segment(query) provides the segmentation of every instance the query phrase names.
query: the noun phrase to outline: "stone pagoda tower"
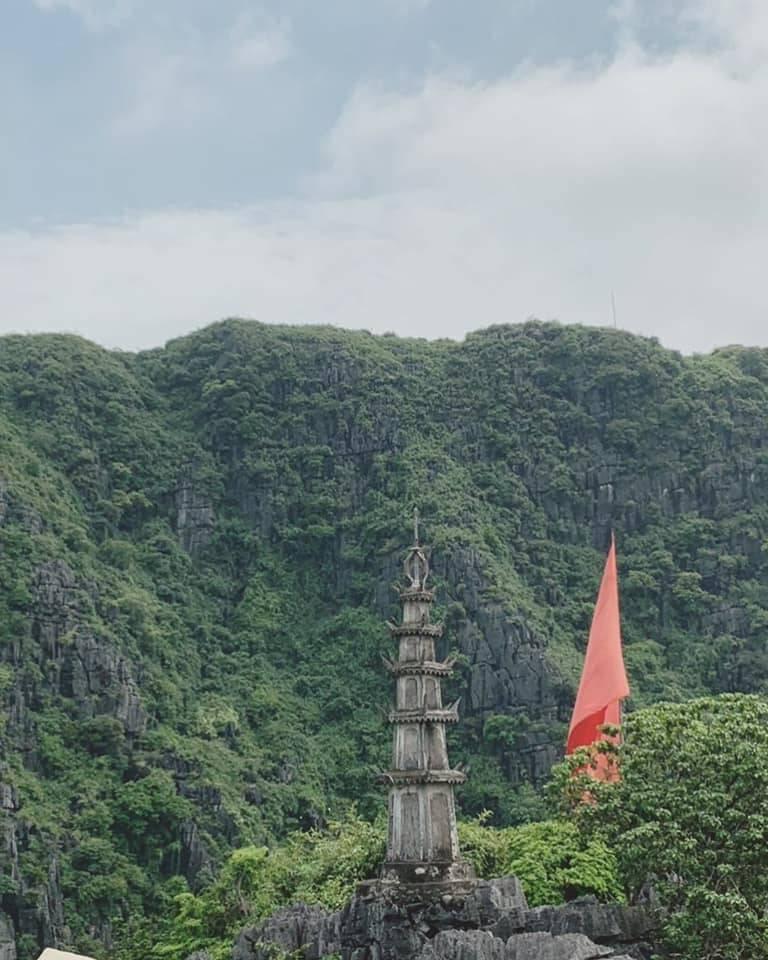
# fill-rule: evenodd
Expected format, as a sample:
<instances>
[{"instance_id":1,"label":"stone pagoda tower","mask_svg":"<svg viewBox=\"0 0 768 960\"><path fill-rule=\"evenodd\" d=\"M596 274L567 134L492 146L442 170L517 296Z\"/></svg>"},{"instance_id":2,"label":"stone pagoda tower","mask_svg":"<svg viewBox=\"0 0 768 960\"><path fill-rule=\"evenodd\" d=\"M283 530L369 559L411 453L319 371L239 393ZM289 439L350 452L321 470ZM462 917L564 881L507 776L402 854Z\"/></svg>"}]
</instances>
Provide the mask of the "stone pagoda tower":
<instances>
[{"instance_id":1,"label":"stone pagoda tower","mask_svg":"<svg viewBox=\"0 0 768 960\"><path fill-rule=\"evenodd\" d=\"M453 786L467 779L462 771L450 768L446 744L446 725L458 722L458 700L447 708L442 704L441 678L450 675L454 661L438 662L434 644L442 634L442 626L430 623L430 610L435 593L427 587L429 562L419 542L418 514L414 511L414 542L404 561L406 584L400 591L402 623L388 624L399 645L397 661L384 660L396 680L396 706L388 716L393 728L393 767L379 778L390 786L387 855L380 874L382 883L453 885L473 882L474 876L470 863L460 860Z\"/></svg>"}]
</instances>

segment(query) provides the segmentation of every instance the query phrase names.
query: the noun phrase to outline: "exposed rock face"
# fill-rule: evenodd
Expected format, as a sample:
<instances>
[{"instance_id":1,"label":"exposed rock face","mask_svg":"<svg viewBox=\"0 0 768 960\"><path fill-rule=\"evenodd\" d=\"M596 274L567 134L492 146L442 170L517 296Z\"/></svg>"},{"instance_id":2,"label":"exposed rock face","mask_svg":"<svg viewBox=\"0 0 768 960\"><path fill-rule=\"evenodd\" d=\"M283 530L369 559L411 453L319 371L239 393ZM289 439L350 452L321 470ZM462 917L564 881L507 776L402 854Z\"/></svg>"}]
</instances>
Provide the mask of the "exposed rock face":
<instances>
[{"instance_id":1,"label":"exposed rock face","mask_svg":"<svg viewBox=\"0 0 768 960\"><path fill-rule=\"evenodd\" d=\"M129 741L143 732L147 721L139 690L140 673L128 657L84 626L84 599L97 599L95 587L80 581L68 564L60 559L49 559L38 566L31 579L31 603L29 609L29 633L8 649L6 656L17 667L34 657L41 667L41 681L17 672L15 686L8 691L7 737L23 755L25 766L36 771L40 765L38 733L32 709L47 692L72 701L82 721L102 717L115 719ZM0 960L14 960L13 937L29 936L41 944L67 944L71 936L64 917L64 903L56 851L52 849L45 882L31 883L22 870L23 857L31 842L31 831L20 814L22 806L16 787L0 782L0 871L15 884L15 892L6 895L2 903L9 916L0 926ZM14 523L22 516L19 505L0 496L0 511L7 522L10 508ZM110 939L106 927L99 932L106 944ZM2 937L9 931L9 945L3 944Z\"/></svg>"},{"instance_id":2,"label":"exposed rock face","mask_svg":"<svg viewBox=\"0 0 768 960\"><path fill-rule=\"evenodd\" d=\"M431 898L411 889L355 896L344 910L335 913L301 904L285 908L257 927L247 928L240 934L233 953L233 960L269 960L275 947L288 954L298 953L308 960L339 953L344 960L581 960L650 958L651 952L646 940L654 933L655 917L646 908L599 904L594 898L586 898L558 907L529 909L517 878L509 877L489 881L480 881L473 892L462 897L434 893Z\"/></svg>"},{"instance_id":3,"label":"exposed rock face","mask_svg":"<svg viewBox=\"0 0 768 960\"><path fill-rule=\"evenodd\" d=\"M40 565L33 578L33 601L30 620L32 638L39 646L39 659L48 663L49 679L56 692L75 701L82 718L105 715L119 719L128 737L135 736L144 730L146 716L140 699L135 666L111 645L82 627L80 621L80 596L84 589L66 563L60 560L51 560ZM20 714L25 700L31 691L21 691L17 699Z\"/></svg>"},{"instance_id":4,"label":"exposed rock face","mask_svg":"<svg viewBox=\"0 0 768 960\"><path fill-rule=\"evenodd\" d=\"M595 940L604 941L614 940L628 942L642 939L648 932L648 911L640 906L625 906L617 904L601 904L593 897L584 897L565 905L556 907L545 906L533 909L529 913L526 922L526 929L533 931L548 931L554 934L581 933Z\"/></svg>"},{"instance_id":5,"label":"exposed rock face","mask_svg":"<svg viewBox=\"0 0 768 960\"><path fill-rule=\"evenodd\" d=\"M214 509L210 498L196 487L191 471L187 470L180 479L175 497L176 513L176 526L181 546L188 553L194 556L202 550L210 541L215 525Z\"/></svg>"},{"instance_id":6,"label":"exposed rock face","mask_svg":"<svg viewBox=\"0 0 768 960\"><path fill-rule=\"evenodd\" d=\"M79 608L76 577L68 565L63 560L53 559L40 565L34 576L32 584L33 604L31 614L31 630L33 639L39 644L41 653L54 660L61 654L60 646L62 641L77 624L79 619Z\"/></svg>"},{"instance_id":7,"label":"exposed rock face","mask_svg":"<svg viewBox=\"0 0 768 960\"><path fill-rule=\"evenodd\" d=\"M10 919L4 914L0 912L0 960L16 960L17 954L15 943L15 937L13 925Z\"/></svg>"},{"instance_id":8,"label":"exposed rock face","mask_svg":"<svg viewBox=\"0 0 768 960\"><path fill-rule=\"evenodd\" d=\"M130 661L109 645L89 634L77 633L72 644L65 653L60 688L63 695L73 697L84 717L103 715L113 716L120 721L127 735L131 737L143 732L146 722L146 715L143 708Z\"/></svg>"}]
</instances>

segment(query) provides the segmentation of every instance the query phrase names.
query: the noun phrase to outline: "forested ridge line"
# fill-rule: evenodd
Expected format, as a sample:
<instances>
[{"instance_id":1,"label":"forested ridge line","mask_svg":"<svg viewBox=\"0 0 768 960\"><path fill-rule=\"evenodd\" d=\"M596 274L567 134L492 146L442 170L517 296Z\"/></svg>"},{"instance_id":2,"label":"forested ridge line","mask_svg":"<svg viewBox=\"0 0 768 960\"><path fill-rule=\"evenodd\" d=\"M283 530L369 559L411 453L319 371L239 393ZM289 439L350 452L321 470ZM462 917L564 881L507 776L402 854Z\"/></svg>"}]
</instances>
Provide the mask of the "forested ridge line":
<instances>
[{"instance_id":1,"label":"forested ridge line","mask_svg":"<svg viewBox=\"0 0 768 960\"><path fill-rule=\"evenodd\" d=\"M22 960L44 940L69 938L94 955L111 946L124 918L153 912L169 884L205 885L231 848L268 843L341 814L352 800L371 819L384 805L373 776L388 763L389 736L381 717L391 693L379 656L390 651L384 619L396 613L396 583L414 504L419 506L437 588L437 618L445 622L444 652L459 656L449 695L462 696L460 725L453 735L451 760L468 762L472 776L459 797L465 817L491 808L498 824L521 823L541 812L536 791L562 747L609 530L617 533L625 650L634 707L723 691L764 692L768 678L766 542L768 523L768 351L733 347L689 358L624 332L533 322L478 331L459 343L229 320L139 355L111 352L69 335L11 336L0 339L0 701L5 844L0 851L1 907L15 930Z\"/></svg>"}]
</instances>

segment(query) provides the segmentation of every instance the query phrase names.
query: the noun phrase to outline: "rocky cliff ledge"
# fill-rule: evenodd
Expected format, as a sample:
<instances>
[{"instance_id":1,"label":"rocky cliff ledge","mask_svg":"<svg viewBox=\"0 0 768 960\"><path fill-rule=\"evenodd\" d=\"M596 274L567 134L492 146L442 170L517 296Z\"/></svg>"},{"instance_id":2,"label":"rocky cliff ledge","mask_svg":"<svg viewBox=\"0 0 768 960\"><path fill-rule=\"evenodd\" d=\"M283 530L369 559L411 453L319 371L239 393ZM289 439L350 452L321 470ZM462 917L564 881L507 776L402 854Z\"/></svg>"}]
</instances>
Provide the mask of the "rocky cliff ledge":
<instances>
[{"instance_id":1,"label":"rocky cliff ledge","mask_svg":"<svg viewBox=\"0 0 768 960\"><path fill-rule=\"evenodd\" d=\"M259 925L242 930L234 948L232 960L271 960L277 955L301 956L306 960L340 955L343 960L596 960L601 957L616 960L649 960L655 923L653 913L645 907L598 903L594 898L582 898L562 906L529 908L518 880L514 876L479 882L468 896L426 896L413 890L377 891L356 895L343 910L335 912L301 904L285 908Z\"/></svg>"}]
</instances>

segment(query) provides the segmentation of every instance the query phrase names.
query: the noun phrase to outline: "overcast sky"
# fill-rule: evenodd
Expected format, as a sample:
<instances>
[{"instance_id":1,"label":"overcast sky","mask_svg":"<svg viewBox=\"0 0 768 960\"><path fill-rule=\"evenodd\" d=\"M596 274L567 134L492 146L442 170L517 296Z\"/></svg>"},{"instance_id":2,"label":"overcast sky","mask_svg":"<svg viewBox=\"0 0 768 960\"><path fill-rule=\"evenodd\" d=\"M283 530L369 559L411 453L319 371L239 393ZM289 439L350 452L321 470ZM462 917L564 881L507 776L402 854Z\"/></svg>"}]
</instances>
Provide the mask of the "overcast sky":
<instances>
[{"instance_id":1,"label":"overcast sky","mask_svg":"<svg viewBox=\"0 0 768 960\"><path fill-rule=\"evenodd\" d=\"M326 323L381 332L454 337L493 323L539 318L602 325L612 323L612 293L619 325L688 352L734 342L768 345L768 0L245 0L3 0L0 4L0 331L75 331L106 345L132 349L152 346L228 315L271 322Z\"/></svg>"}]
</instances>

